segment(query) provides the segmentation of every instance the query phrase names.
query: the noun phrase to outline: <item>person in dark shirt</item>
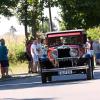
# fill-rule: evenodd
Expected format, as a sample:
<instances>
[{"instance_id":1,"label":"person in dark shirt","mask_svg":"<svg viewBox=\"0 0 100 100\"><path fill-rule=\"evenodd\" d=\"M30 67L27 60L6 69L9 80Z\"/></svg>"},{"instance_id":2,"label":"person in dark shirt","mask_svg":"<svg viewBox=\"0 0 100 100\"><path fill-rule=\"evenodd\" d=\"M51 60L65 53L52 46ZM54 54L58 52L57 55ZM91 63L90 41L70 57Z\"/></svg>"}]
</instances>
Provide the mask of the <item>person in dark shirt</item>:
<instances>
[{"instance_id":1,"label":"person in dark shirt","mask_svg":"<svg viewBox=\"0 0 100 100\"><path fill-rule=\"evenodd\" d=\"M5 41L6 40L2 39L0 41L1 46L0 44L0 60L1 70L2 78L5 77L9 77L8 72L9 63L8 58L8 50L6 46L5 45Z\"/></svg>"},{"instance_id":2,"label":"person in dark shirt","mask_svg":"<svg viewBox=\"0 0 100 100\"><path fill-rule=\"evenodd\" d=\"M29 40L26 45L26 54L28 62L28 73L32 73L33 71L33 67L31 54L31 50L32 40Z\"/></svg>"}]
</instances>

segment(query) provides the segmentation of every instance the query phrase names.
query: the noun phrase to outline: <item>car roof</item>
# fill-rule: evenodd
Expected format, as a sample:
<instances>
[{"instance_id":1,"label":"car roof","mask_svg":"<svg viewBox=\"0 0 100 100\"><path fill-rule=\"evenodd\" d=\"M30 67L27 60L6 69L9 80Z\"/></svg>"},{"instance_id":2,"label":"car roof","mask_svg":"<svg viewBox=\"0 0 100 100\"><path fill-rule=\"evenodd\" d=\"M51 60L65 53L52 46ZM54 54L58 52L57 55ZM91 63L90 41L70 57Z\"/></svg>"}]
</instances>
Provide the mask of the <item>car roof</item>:
<instances>
[{"instance_id":1,"label":"car roof","mask_svg":"<svg viewBox=\"0 0 100 100\"><path fill-rule=\"evenodd\" d=\"M54 34L67 32L84 32L84 29L76 29L74 30L69 30L61 31L57 31L47 32L46 35L50 34Z\"/></svg>"}]
</instances>

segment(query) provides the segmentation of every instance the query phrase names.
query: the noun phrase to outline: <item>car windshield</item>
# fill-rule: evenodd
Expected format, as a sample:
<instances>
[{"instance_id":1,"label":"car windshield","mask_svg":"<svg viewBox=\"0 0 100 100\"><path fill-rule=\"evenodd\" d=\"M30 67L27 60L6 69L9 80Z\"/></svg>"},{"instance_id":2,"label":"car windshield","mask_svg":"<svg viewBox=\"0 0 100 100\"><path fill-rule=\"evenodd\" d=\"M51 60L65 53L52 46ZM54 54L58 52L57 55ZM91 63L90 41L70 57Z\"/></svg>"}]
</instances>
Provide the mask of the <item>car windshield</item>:
<instances>
[{"instance_id":1,"label":"car windshield","mask_svg":"<svg viewBox=\"0 0 100 100\"><path fill-rule=\"evenodd\" d=\"M78 45L82 44L82 37L79 35L75 35L77 36L69 36L63 37L65 36L61 37L52 37L48 38L48 46L52 47L55 46L53 47L58 46L63 44L68 45Z\"/></svg>"}]
</instances>

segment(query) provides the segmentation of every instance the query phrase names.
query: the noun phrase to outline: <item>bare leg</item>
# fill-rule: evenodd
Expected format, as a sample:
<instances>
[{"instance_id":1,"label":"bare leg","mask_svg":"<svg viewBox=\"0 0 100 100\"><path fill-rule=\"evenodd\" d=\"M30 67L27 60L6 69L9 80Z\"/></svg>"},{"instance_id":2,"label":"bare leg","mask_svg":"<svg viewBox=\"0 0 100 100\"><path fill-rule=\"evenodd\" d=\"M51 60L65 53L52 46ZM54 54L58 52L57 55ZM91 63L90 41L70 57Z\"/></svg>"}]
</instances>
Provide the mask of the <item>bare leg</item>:
<instances>
[{"instance_id":1,"label":"bare leg","mask_svg":"<svg viewBox=\"0 0 100 100\"><path fill-rule=\"evenodd\" d=\"M8 67L5 67L5 73L7 77L8 75Z\"/></svg>"},{"instance_id":2,"label":"bare leg","mask_svg":"<svg viewBox=\"0 0 100 100\"><path fill-rule=\"evenodd\" d=\"M5 75L5 71L4 67L1 67L1 72L3 78Z\"/></svg>"},{"instance_id":3,"label":"bare leg","mask_svg":"<svg viewBox=\"0 0 100 100\"><path fill-rule=\"evenodd\" d=\"M33 69L33 61L30 61L30 70L32 73Z\"/></svg>"},{"instance_id":4,"label":"bare leg","mask_svg":"<svg viewBox=\"0 0 100 100\"><path fill-rule=\"evenodd\" d=\"M38 60L36 63L36 66L37 72L40 72L40 65Z\"/></svg>"},{"instance_id":5,"label":"bare leg","mask_svg":"<svg viewBox=\"0 0 100 100\"><path fill-rule=\"evenodd\" d=\"M28 61L28 70L29 74L31 71L32 73L33 67L32 61Z\"/></svg>"},{"instance_id":6,"label":"bare leg","mask_svg":"<svg viewBox=\"0 0 100 100\"><path fill-rule=\"evenodd\" d=\"M37 66L35 62L34 61L32 62L33 66L32 70L33 74L35 72L37 72Z\"/></svg>"}]
</instances>

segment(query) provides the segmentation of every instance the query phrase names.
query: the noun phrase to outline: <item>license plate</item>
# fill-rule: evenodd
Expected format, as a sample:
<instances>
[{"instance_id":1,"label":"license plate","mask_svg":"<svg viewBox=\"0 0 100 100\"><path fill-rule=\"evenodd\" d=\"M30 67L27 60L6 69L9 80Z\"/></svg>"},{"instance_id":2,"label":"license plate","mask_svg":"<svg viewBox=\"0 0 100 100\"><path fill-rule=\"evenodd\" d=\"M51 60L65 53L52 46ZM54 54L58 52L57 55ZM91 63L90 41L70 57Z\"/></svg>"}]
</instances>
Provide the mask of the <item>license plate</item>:
<instances>
[{"instance_id":1,"label":"license plate","mask_svg":"<svg viewBox=\"0 0 100 100\"><path fill-rule=\"evenodd\" d=\"M60 72L59 70L59 75L61 75L72 74L72 70L61 70Z\"/></svg>"}]
</instances>

